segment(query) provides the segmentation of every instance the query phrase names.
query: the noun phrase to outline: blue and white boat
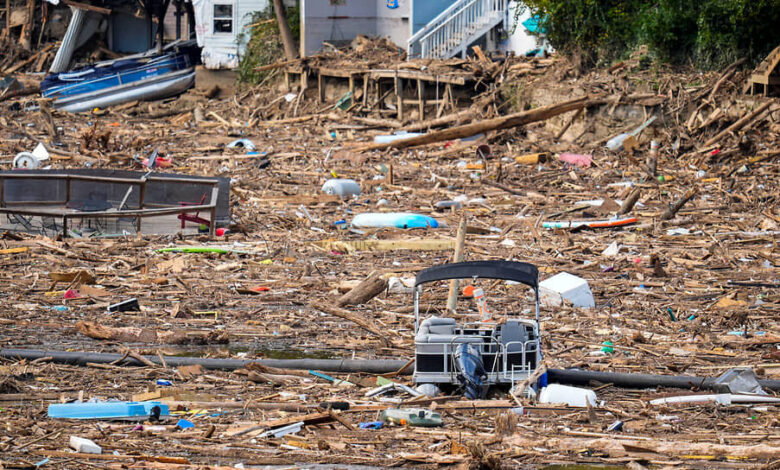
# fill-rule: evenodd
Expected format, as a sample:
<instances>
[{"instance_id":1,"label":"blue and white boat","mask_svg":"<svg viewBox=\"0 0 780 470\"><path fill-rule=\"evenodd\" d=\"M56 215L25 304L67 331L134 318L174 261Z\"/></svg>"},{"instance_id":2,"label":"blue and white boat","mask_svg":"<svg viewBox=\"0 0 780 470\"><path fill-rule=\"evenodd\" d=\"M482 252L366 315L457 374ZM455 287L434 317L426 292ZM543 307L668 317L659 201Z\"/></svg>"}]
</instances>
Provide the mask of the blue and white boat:
<instances>
[{"instance_id":1,"label":"blue and white boat","mask_svg":"<svg viewBox=\"0 0 780 470\"><path fill-rule=\"evenodd\" d=\"M194 85L195 77L195 61L190 51L172 51L163 54L144 57L129 58L100 63L72 71L49 75L41 83L42 96L46 98L55 98L53 104L54 108L70 112L80 112L98 108L104 108L135 100L146 101L161 99L181 93Z\"/></svg>"}]
</instances>

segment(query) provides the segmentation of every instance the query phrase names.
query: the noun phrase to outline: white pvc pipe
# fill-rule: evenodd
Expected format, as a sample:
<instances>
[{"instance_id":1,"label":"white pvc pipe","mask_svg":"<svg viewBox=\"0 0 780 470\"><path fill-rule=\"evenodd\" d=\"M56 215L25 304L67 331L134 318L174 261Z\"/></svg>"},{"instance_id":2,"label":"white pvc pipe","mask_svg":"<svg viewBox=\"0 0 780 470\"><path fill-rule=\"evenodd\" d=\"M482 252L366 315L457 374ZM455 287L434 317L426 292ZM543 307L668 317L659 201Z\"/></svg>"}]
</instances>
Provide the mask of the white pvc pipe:
<instances>
[{"instance_id":1,"label":"white pvc pipe","mask_svg":"<svg viewBox=\"0 0 780 470\"><path fill-rule=\"evenodd\" d=\"M703 403L714 402L721 405L729 405L733 403L741 404L746 403L780 403L780 398L770 397L772 396L752 395L716 394L708 394L706 395L693 395L677 396L655 399L650 401L650 405L656 405L682 403Z\"/></svg>"}]
</instances>

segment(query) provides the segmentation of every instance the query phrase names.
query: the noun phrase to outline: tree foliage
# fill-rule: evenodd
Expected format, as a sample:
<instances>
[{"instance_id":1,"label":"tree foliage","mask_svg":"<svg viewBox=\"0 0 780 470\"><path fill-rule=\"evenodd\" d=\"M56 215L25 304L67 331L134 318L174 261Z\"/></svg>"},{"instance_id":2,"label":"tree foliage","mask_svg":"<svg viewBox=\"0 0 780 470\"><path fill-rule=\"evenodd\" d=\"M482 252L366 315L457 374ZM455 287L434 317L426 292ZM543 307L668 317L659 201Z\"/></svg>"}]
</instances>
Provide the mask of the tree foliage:
<instances>
[{"instance_id":1,"label":"tree foliage","mask_svg":"<svg viewBox=\"0 0 780 470\"><path fill-rule=\"evenodd\" d=\"M272 1L268 3L268 7L262 11L255 12L248 30L239 37L239 42L248 41L245 53L239 66L239 80L254 84L259 83L270 72L257 72L254 68L271 64L284 59L284 51ZM300 37L300 6L286 8L287 21L293 36L297 41Z\"/></svg>"},{"instance_id":2,"label":"tree foliage","mask_svg":"<svg viewBox=\"0 0 780 470\"><path fill-rule=\"evenodd\" d=\"M702 68L720 67L744 56L755 64L780 43L780 0L526 0L526 4L535 13L544 17L551 44L563 53L580 55L590 64L607 63L623 56L637 45L647 44L651 52L658 60L679 63L691 62Z\"/></svg>"}]
</instances>

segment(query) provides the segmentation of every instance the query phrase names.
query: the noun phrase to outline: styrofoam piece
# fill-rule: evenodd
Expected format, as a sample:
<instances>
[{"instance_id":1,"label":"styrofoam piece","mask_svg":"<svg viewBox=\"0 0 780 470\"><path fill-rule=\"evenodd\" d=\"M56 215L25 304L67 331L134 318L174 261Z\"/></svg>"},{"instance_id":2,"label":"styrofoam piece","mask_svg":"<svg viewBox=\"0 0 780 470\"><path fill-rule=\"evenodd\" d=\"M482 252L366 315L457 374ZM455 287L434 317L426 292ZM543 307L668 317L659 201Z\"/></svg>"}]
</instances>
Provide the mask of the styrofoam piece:
<instances>
[{"instance_id":1,"label":"styrofoam piece","mask_svg":"<svg viewBox=\"0 0 780 470\"><path fill-rule=\"evenodd\" d=\"M618 255L622 245L620 245L616 242L612 242L602 253L603 256L608 257L615 257Z\"/></svg>"},{"instance_id":2,"label":"styrofoam piece","mask_svg":"<svg viewBox=\"0 0 780 470\"><path fill-rule=\"evenodd\" d=\"M576 307L581 307L590 308L595 307L595 301L592 293L586 280L577 276L563 272L543 281L539 284L540 290L540 300L543 305L548 306L562 306L564 299L570 302Z\"/></svg>"},{"instance_id":3,"label":"styrofoam piece","mask_svg":"<svg viewBox=\"0 0 780 470\"><path fill-rule=\"evenodd\" d=\"M329 195L337 195L343 198L361 194L361 189L359 184L355 181L351 179L331 179L326 181L322 187L322 191Z\"/></svg>"},{"instance_id":4,"label":"styrofoam piece","mask_svg":"<svg viewBox=\"0 0 780 470\"><path fill-rule=\"evenodd\" d=\"M363 213L355 216L352 221L352 227L371 227L378 228L385 227L408 228L438 228L439 224L437 220L431 217L423 215L411 213Z\"/></svg>"},{"instance_id":5,"label":"styrofoam piece","mask_svg":"<svg viewBox=\"0 0 780 470\"><path fill-rule=\"evenodd\" d=\"M39 162L48 160L51 156L45 146L41 143L39 143L32 152L32 153Z\"/></svg>"},{"instance_id":6,"label":"styrofoam piece","mask_svg":"<svg viewBox=\"0 0 780 470\"><path fill-rule=\"evenodd\" d=\"M388 280L388 292L393 293L411 293L413 290L415 278L408 278L390 277Z\"/></svg>"},{"instance_id":7,"label":"styrofoam piece","mask_svg":"<svg viewBox=\"0 0 780 470\"><path fill-rule=\"evenodd\" d=\"M97 454L102 454L102 448L94 442L92 440L75 436L70 436L69 446L76 451L80 453Z\"/></svg>"},{"instance_id":8,"label":"styrofoam piece","mask_svg":"<svg viewBox=\"0 0 780 470\"><path fill-rule=\"evenodd\" d=\"M48 410L48 417L52 418L75 419L116 419L141 420L149 418L151 415L156 414L154 408L158 406L160 411L159 416L164 417L169 415L169 409L168 405L157 402L101 402L99 403L82 403L50 404Z\"/></svg>"},{"instance_id":9,"label":"styrofoam piece","mask_svg":"<svg viewBox=\"0 0 780 470\"><path fill-rule=\"evenodd\" d=\"M585 389L557 384L551 384L542 389L539 395L539 403L558 404L562 403L574 407L587 407L589 402L591 406L597 406L597 395L593 390Z\"/></svg>"}]
</instances>

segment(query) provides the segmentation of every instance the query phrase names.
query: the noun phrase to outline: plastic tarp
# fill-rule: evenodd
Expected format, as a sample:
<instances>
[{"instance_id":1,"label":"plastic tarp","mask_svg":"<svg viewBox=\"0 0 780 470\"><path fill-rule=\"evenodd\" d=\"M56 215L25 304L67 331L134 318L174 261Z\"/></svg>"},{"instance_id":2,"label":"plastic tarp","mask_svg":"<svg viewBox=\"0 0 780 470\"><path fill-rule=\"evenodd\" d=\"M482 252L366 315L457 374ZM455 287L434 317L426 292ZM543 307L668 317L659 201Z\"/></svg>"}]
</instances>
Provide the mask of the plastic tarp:
<instances>
[{"instance_id":1,"label":"plastic tarp","mask_svg":"<svg viewBox=\"0 0 780 470\"><path fill-rule=\"evenodd\" d=\"M547 34L547 29L543 25L546 19L541 17L538 15L533 15L532 17L522 22L522 24L530 33L535 34Z\"/></svg>"}]
</instances>

